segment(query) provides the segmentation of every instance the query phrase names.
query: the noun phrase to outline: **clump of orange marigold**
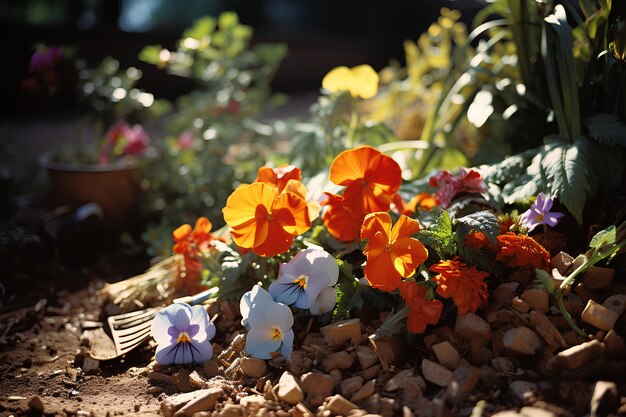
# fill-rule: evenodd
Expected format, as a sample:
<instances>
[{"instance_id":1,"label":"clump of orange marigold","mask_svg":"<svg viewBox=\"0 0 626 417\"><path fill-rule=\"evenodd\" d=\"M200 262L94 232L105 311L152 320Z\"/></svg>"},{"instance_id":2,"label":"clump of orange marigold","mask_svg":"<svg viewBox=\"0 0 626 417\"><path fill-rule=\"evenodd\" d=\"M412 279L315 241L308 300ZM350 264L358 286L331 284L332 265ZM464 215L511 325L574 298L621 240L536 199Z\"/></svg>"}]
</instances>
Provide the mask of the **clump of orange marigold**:
<instances>
[{"instance_id":1,"label":"clump of orange marigold","mask_svg":"<svg viewBox=\"0 0 626 417\"><path fill-rule=\"evenodd\" d=\"M410 332L415 333L422 333L425 331L427 324L434 325L438 323L442 312L443 306L442 302L438 300L426 300L425 298L427 291L425 287L413 282L404 281L400 285L400 295L404 300L409 309L407 327Z\"/></svg>"},{"instance_id":2,"label":"clump of orange marigold","mask_svg":"<svg viewBox=\"0 0 626 417\"><path fill-rule=\"evenodd\" d=\"M496 237L501 247L500 251L496 255L496 260L501 261L508 267L524 267L528 266L533 268L548 269L550 262L550 253L534 239L526 235L520 235L510 232Z\"/></svg>"},{"instance_id":3,"label":"clump of orange marigold","mask_svg":"<svg viewBox=\"0 0 626 417\"><path fill-rule=\"evenodd\" d=\"M475 312L486 303L488 296L487 284L483 281L490 275L486 272L480 271L474 266L470 267L461 261L459 257L456 257L452 260L442 260L430 267L430 271L437 273L434 279L437 283L437 294L444 298L452 298L458 310L458 313L462 315L468 312Z\"/></svg>"}]
</instances>

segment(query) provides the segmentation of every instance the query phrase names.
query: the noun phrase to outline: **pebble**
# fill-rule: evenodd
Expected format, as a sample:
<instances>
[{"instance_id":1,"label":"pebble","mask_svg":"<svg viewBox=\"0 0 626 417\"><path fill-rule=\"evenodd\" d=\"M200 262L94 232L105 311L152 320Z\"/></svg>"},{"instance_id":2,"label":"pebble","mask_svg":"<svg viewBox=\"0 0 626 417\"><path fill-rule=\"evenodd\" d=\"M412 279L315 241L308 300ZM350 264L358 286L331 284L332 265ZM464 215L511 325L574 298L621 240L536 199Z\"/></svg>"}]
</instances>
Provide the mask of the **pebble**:
<instances>
[{"instance_id":1,"label":"pebble","mask_svg":"<svg viewBox=\"0 0 626 417\"><path fill-rule=\"evenodd\" d=\"M357 392L363 385L364 379L360 376L355 376L353 377L344 379L340 382L339 387L340 392L344 397L348 397Z\"/></svg>"},{"instance_id":2,"label":"pebble","mask_svg":"<svg viewBox=\"0 0 626 417\"><path fill-rule=\"evenodd\" d=\"M243 407L245 407L247 411L251 414L261 408L266 402L265 398L260 395L250 395L245 397L241 398L240 403Z\"/></svg>"},{"instance_id":3,"label":"pebble","mask_svg":"<svg viewBox=\"0 0 626 417\"><path fill-rule=\"evenodd\" d=\"M549 360L549 365L558 369L575 370L595 361L599 357L604 356L604 348L601 342L597 340L593 340L588 342L582 343L560 352Z\"/></svg>"},{"instance_id":4,"label":"pebble","mask_svg":"<svg viewBox=\"0 0 626 417\"><path fill-rule=\"evenodd\" d=\"M611 268L600 267L592 266L587 270L583 276L582 281L587 289L592 290L598 290L609 289L612 285L615 273L615 270Z\"/></svg>"},{"instance_id":5,"label":"pebble","mask_svg":"<svg viewBox=\"0 0 626 417\"><path fill-rule=\"evenodd\" d=\"M423 359L421 364L424 377L424 379L442 387L446 387L449 383L452 377L452 372L443 366L435 362L431 361L427 359Z\"/></svg>"},{"instance_id":6,"label":"pebble","mask_svg":"<svg viewBox=\"0 0 626 417\"><path fill-rule=\"evenodd\" d=\"M620 403L620 398L618 394L618 390L616 384L613 382L601 381L597 381L594 386L593 392L590 404L590 417L603 417L608 415L613 412L615 412Z\"/></svg>"},{"instance_id":7,"label":"pebble","mask_svg":"<svg viewBox=\"0 0 626 417\"><path fill-rule=\"evenodd\" d=\"M537 388L536 384L526 381L520 381L512 381L509 386L511 390L519 400L525 403L531 402L536 396Z\"/></svg>"},{"instance_id":8,"label":"pebble","mask_svg":"<svg viewBox=\"0 0 626 417\"><path fill-rule=\"evenodd\" d=\"M356 318L356 319L347 320L336 322L321 328L320 330L329 347L335 347L340 346L350 340L355 340L361 337L361 326L360 319Z\"/></svg>"},{"instance_id":9,"label":"pebble","mask_svg":"<svg viewBox=\"0 0 626 417\"><path fill-rule=\"evenodd\" d=\"M189 380L190 370L182 368L172 374L172 381L180 391L185 393L193 391L194 387L190 384Z\"/></svg>"},{"instance_id":10,"label":"pebble","mask_svg":"<svg viewBox=\"0 0 626 417\"><path fill-rule=\"evenodd\" d=\"M330 400L325 408L335 414L339 415L346 416L353 410L359 407L342 396L336 393Z\"/></svg>"},{"instance_id":11,"label":"pebble","mask_svg":"<svg viewBox=\"0 0 626 417\"><path fill-rule=\"evenodd\" d=\"M242 357L239 363L240 368L245 375L251 378L260 378L266 374L268 370L267 364L264 360L255 358L246 357Z\"/></svg>"},{"instance_id":12,"label":"pebble","mask_svg":"<svg viewBox=\"0 0 626 417\"><path fill-rule=\"evenodd\" d=\"M194 413L204 411L212 411L218 400L223 396L224 392L222 388L209 388L205 390L195 391L197 392L203 392L191 400L181 408L173 414L176 417L180 416L191 417Z\"/></svg>"},{"instance_id":13,"label":"pebble","mask_svg":"<svg viewBox=\"0 0 626 417\"><path fill-rule=\"evenodd\" d=\"M480 317L472 313L466 313L466 314L458 316L455 324L454 331L460 336L466 339L471 340L478 336L483 338L486 340L491 340L492 336L491 330L487 322Z\"/></svg>"},{"instance_id":14,"label":"pebble","mask_svg":"<svg viewBox=\"0 0 626 417\"><path fill-rule=\"evenodd\" d=\"M299 402L304 400L304 394L298 383L295 376L289 372L285 371L280 378L277 387L277 395L279 399L293 405Z\"/></svg>"},{"instance_id":15,"label":"pebble","mask_svg":"<svg viewBox=\"0 0 626 417\"><path fill-rule=\"evenodd\" d=\"M460 362L461 356L451 343L446 341L432 345L432 349L439 363L443 365L452 370L456 368Z\"/></svg>"},{"instance_id":16,"label":"pebble","mask_svg":"<svg viewBox=\"0 0 626 417\"><path fill-rule=\"evenodd\" d=\"M159 383L168 384L172 382L172 377L163 373L155 371L153 371L148 373L148 377L151 381L155 383Z\"/></svg>"},{"instance_id":17,"label":"pebble","mask_svg":"<svg viewBox=\"0 0 626 417\"><path fill-rule=\"evenodd\" d=\"M535 311L539 311L544 313L548 312L549 308L549 295L546 290L533 288L525 291L521 294L520 298L527 302L531 309Z\"/></svg>"},{"instance_id":18,"label":"pebble","mask_svg":"<svg viewBox=\"0 0 626 417\"><path fill-rule=\"evenodd\" d=\"M99 369L100 362L98 360L94 359L89 356L85 356L83 359L82 368L85 373L88 373L93 372Z\"/></svg>"},{"instance_id":19,"label":"pebble","mask_svg":"<svg viewBox=\"0 0 626 417\"><path fill-rule=\"evenodd\" d=\"M200 390L191 392L180 394L168 397L161 403L161 410L165 417L172 417L176 411L177 411L192 400L204 394L207 390Z\"/></svg>"},{"instance_id":20,"label":"pebble","mask_svg":"<svg viewBox=\"0 0 626 417\"><path fill-rule=\"evenodd\" d=\"M406 386L407 380L413 376L413 372L410 368L399 372L395 375L389 379L385 385L383 390L389 392L397 391L402 389Z\"/></svg>"},{"instance_id":21,"label":"pebble","mask_svg":"<svg viewBox=\"0 0 626 417\"><path fill-rule=\"evenodd\" d=\"M219 371L219 365L216 361L212 360L208 361L203 364L203 370L205 374L208 378L211 378L218 375Z\"/></svg>"},{"instance_id":22,"label":"pebble","mask_svg":"<svg viewBox=\"0 0 626 417\"><path fill-rule=\"evenodd\" d=\"M29 409L35 414L39 414L39 415L43 414L44 410L44 404L41 398L37 395L35 395L29 400L28 405Z\"/></svg>"},{"instance_id":23,"label":"pebble","mask_svg":"<svg viewBox=\"0 0 626 417\"><path fill-rule=\"evenodd\" d=\"M582 320L591 325L599 329L607 331L613 328L619 317L619 314L614 311L607 308L602 305L597 303L593 300L589 300L581 316Z\"/></svg>"},{"instance_id":24,"label":"pebble","mask_svg":"<svg viewBox=\"0 0 626 417\"><path fill-rule=\"evenodd\" d=\"M530 321L534 328L545 341L548 345L553 346L567 347L562 335L545 314L539 311L534 311L530 313Z\"/></svg>"},{"instance_id":25,"label":"pebble","mask_svg":"<svg viewBox=\"0 0 626 417\"><path fill-rule=\"evenodd\" d=\"M452 377L447 387L447 391L451 398L456 401L460 401L463 400L473 391L480 379L481 374L480 369L473 367L459 367L452 372Z\"/></svg>"},{"instance_id":26,"label":"pebble","mask_svg":"<svg viewBox=\"0 0 626 417\"><path fill-rule=\"evenodd\" d=\"M203 388L207 385L208 381L196 371L194 370L189 376L189 382L194 388L199 389Z\"/></svg>"},{"instance_id":27,"label":"pebble","mask_svg":"<svg viewBox=\"0 0 626 417\"><path fill-rule=\"evenodd\" d=\"M351 400L354 404L362 401L370 396L375 393L375 388L376 380L372 379L366 383L352 396Z\"/></svg>"},{"instance_id":28,"label":"pebble","mask_svg":"<svg viewBox=\"0 0 626 417\"><path fill-rule=\"evenodd\" d=\"M360 345L356 347L356 354L360 367L364 370L378 363L379 362L378 357L375 351L371 347Z\"/></svg>"},{"instance_id":29,"label":"pebble","mask_svg":"<svg viewBox=\"0 0 626 417\"><path fill-rule=\"evenodd\" d=\"M303 375L302 374L300 386L302 390L305 394L310 405L315 407L321 405L326 397L332 395L334 389L335 383L334 379L330 375L319 372L310 372Z\"/></svg>"},{"instance_id":30,"label":"pebble","mask_svg":"<svg viewBox=\"0 0 626 417\"><path fill-rule=\"evenodd\" d=\"M508 352L515 354L531 356L537 353L543 345L543 342L536 333L527 327L522 326L508 330L504 335L503 343Z\"/></svg>"},{"instance_id":31,"label":"pebble","mask_svg":"<svg viewBox=\"0 0 626 417\"><path fill-rule=\"evenodd\" d=\"M306 408L303 404L299 403L289 411L293 417L314 417L314 414Z\"/></svg>"},{"instance_id":32,"label":"pebble","mask_svg":"<svg viewBox=\"0 0 626 417\"><path fill-rule=\"evenodd\" d=\"M371 379L378 375L379 371L381 370L382 366L381 364L377 364L373 366L364 370L359 373L365 380Z\"/></svg>"},{"instance_id":33,"label":"pebble","mask_svg":"<svg viewBox=\"0 0 626 417\"><path fill-rule=\"evenodd\" d=\"M354 360L353 356L349 353L345 351L333 353L323 358L321 364L321 369L326 372L328 372L333 369L346 369L350 368L354 364Z\"/></svg>"},{"instance_id":34,"label":"pebble","mask_svg":"<svg viewBox=\"0 0 626 417\"><path fill-rule=\"evenodd\" d=\"M526 301L521 298L516 296L512 299L511 303L511 307L517 311L521 313L526 313L530 311L530 306Z\"/></svg>"},{"instance_id":35,"label":"pebble","mask_svg":"<svg viewBox=\"0 0 626 417\"><path fill-rule=\"evenodd\" d=\"M610 329L612 330L608 331L603 340L607 352L616 356L623 353L625 345L623 338L616 333L614 329Z\"/></svg>"},{"instance_id":36,"label":"pebble","mask_svg":"<svg viewBox=\"0 0 626 417\"><path fill-rule=\"evenodd\" d=\"M556 268L561 274L565 274L569 269L572 265L574 261L573 257L565 252L561 251L551 258L550 264L551 268Z\"/></svg>"},{"instance_id":37,"label":"pebble","mask_svg":"<svg viewBox=\"0 0 626 417\"><path fill-rule=\"evenodd\" d=\"M607 308L617 313L618 315L622 315L626 309L626 294L615 294L610 296L605 299L602 305Z\"/></svg>"}]
</instances>

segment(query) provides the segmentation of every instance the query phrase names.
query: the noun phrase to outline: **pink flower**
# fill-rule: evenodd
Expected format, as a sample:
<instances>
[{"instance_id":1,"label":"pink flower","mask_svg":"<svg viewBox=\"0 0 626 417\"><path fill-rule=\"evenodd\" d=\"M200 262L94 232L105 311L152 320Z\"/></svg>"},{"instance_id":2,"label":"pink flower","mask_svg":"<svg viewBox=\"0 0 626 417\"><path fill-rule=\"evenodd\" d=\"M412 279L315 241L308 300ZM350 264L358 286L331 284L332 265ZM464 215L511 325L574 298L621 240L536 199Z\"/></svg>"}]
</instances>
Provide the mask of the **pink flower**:
<instances>
[{"instance_id":1,"label":"pink flower","mask_svg":"<svg viewBox=\"0 0 626 417\"><path fill-rule=\"evenodd\" d=\"M461 168L456 176L445 170L444 170L429 179L429 185L439 189L436 194L437 204L446 209L456 195L463 192L474 193L480 193L485 192L485 188L483 184L481 175L478 171L471 169Z\"/></svg>"},{"instance_id":2,"label":"pink flower","mask_svg":"<svg viewBox=\"0 0 626 417\"><path fill-rule=\"evenodd\" d=\"M37 73L46 71L54 68L63 57L64 53L63 49L59 47L39 47L32 55L29 65L29 74Z\"/></svg>"},{"instance_id":3,"label":"pink flower","mask_svg":"<svg viewBox=\"0 0 626 417\"><path fill-rule=\"evenodd\" d=\"M193 133L189 131L184 131L177 139L177 143L180 149L191 149L193 146L194 142L194 138Z\"/></svg>"},{"instance_id":4,"label":"pink flower","mask_svg":"<svg viewBox=\"0 0 626 417\"><path fill-rule=\"evenodd\" d=\"M539 193L535 201L528 210L521 215L520 222L523 226L527 227L529 232L535 229L538 225L543 224L547 225L554 228L560 220L565 214L558 212L550 212L553 205L553 198L550 196L546 196L542 193Z\"/></svg>"},{"instance_id":5,"label":"pink flower","mask_svg":"<svg viewBox=\"0 0 626 417\"><path fill-rule=\"evenodd\" d=\"M135 155L140 154L147 148L150 143L150 138L143 126L137 124L132 127L122 120L111 127L105 134L105 142L101 154L100 160L105 162L108 161L108 155L111 149L116 156L124 155Z\"/></svg>"}]
</instances>

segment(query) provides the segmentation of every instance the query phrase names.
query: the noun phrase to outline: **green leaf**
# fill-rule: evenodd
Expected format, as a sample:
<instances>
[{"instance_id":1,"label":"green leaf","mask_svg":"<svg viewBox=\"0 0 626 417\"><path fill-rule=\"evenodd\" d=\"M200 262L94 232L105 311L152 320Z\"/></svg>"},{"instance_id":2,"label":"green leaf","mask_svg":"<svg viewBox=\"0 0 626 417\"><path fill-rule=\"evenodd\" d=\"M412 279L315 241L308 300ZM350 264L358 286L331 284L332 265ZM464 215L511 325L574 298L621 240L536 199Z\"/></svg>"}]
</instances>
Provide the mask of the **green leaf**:
<instances>
[{"instance_id":1,"label":"green leaf","mask_svg":"<svg viewBox=\"0 0 626 417\"><path fill-rule=\"evenodd\" d=\"M616 228L613 224L607 228L597 233L591 240L589 244L590 248L596 249L600 248L605 245L613 245L616 241Z\"/></svg>"},{"instance_id":2,"label":"green leaf","mask_svg":"<svg viewBox=\"0 0 626 417\"><path fill-rule=\"evenodd\" d=\"M588 127L590 137L601 143L609 145L617 145L626 146L626 125L621 121L619 117L613 114L600 113L591 116L585 119L584 124Z\"/></svg>"},{"instance_id":3,"label":"green leaf","mask_svg":"<svg viewBox=\"0 0 626 417\"><path fill-rule=\"evenodd\" d=\"M161 45L150 45L143 48L140 52L138 56L140 60L150 64L154 65L160 62L159 55L162 49Z\"/></svg>"},{"instance_id":4,"label":"green leaf","mask_svg":"<svg viewBox=\"0 0 626 417\"><path fill-rule=\"evenodd\" d=\"M541 165L550 183L551 194L557 196L579 223L582 224L582 216L587 194L590 190L590 185L588 177L589 173L587 162L580 148L578 142L570 145L565 144L557 146L545 153L541 160Z\"/></svg>"},{"instance_id":5,"label":"green leaf","mask_svg":"<svg viewBox=\"0 0 626 417\"><path fill-rule=\"evenodd\" d=\"M209 16L205 16L197 20L192 27L186 30L183 35L183 39L189 37L200 41L203 37L211 35L214 31L216 26L216 21L214 17Z\"/></svg>"},{"instance_id":6,"label":"green leaf","mask_svg":"<svg viewBox=\"0 0 626 417\"><path fill-rule=\"evenodd\" d=\"M222 13L221 13L218 19L219 19L219 24L220 30L228 29L238 25L239 21L237 14L233 12L224 12Z\"/></svg>"},{"instance_id":7,"label":"green leaf","mask_svg":"<svg viewBox=\"0 0 626 417\"><path fill-rule=\"evenodd\" d=\"M376 331L373 335L370 336L371 340L375 340L391 336L402 331L406 329L406 321L408 317L408 312L409 310L407 305L400 310L389 316Z\"/></svg>"},{"instance_id":8,"label":"green leaf","mask_svg":"<svg viewBox=\"0 0 626 417\"><path fill-rule=\"evenodd\" d=\"M418 239L426 245L431 247L438 253L439 257L443 259L449 256L453 256L456 252L456 245L450 216L447 211L443 211L434 225L427 229L421 230L418 234Z\"/></svg>"},{"instance_id":9,"label":"green leaf","mask_svg":"<svg viewBox=\"0 0 626 417\"><path fill-rule=\"evenodd\" d=\"M473 231L482 232L492 243L496 244L497 242L496 238L499 234L499 222L496 216L489 211L485 210L483 211L479 211L457 219L457 233L459 236L468 234Z\"/></svg>"},{"instance_id":10,"label":"green leaf","mask_svg":"<svg viewBox=\"0 0 626 417\"><path fill-rule=\"evenodd\" d=\"M337 304L333 312L333 321L340 320L348 317L349 311L354 308L359 308L363 306L362 291L363 286L354 278L349 278L349 279L341 281L335 288L337 292Z\"/></svg>"}]
</instances>

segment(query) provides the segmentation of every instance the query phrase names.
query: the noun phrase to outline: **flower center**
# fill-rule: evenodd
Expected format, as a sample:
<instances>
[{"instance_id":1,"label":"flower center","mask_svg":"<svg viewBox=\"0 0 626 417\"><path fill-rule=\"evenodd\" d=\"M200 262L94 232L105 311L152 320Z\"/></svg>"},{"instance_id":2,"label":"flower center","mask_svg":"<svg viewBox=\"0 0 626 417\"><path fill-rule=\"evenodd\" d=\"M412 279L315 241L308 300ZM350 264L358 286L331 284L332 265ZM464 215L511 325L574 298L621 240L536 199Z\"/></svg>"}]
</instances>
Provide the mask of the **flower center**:
<instances>
[{"instance_id":1,"label":"flower center","mask_svg":"<svg viewBox=\"0 0 626 417\"><path fill-rule=\"evenodd\" d=\"M191 342L191 338L189 337L188 333L184 332L181 332L178 337L177 342L180 343L189 343Z\"/></svg>"},{"instance_id":2,"label":"flower center","mask_svg":"<svg viewBox=\"0 0 626 417\"><path fill-rule=\"evenodd\" d=\"M298 285L299 286L303 289L306 289L307 285L307 276L305 275L301 275L293 281L293 283Z\"/></svg>"},{"instance_id":3,"label":"flower center","mask_svg":"<svg viewBox=\"0 0 626 417\"><path fill-rule=\"evenodd\" d=\"M537 215L537 221L539 222L543 221L543 220L545 216L543 213L541 213Z\"/></svg>"},{"instance_id":4,"label":"flower center","mask_svg":"<svg viewBox=\"0 0 626 417\"><path fill-rule=\"evenodd\" d=\"M280 329L279 328L275 328L273 329L272 338L274 340L281 340L282 338L282 334Z\"/></svg>"},{"instance_id":5,"label":"flower center","mask_svg":"<svg viewBox=\"0 0 626 417\"><path fill-rule=\"evenodd\" d=\"M392 245L393 244L390 243L386 244L385 249L386 252L391 252L392 250Z\"/></svg>"}]
</instances>

